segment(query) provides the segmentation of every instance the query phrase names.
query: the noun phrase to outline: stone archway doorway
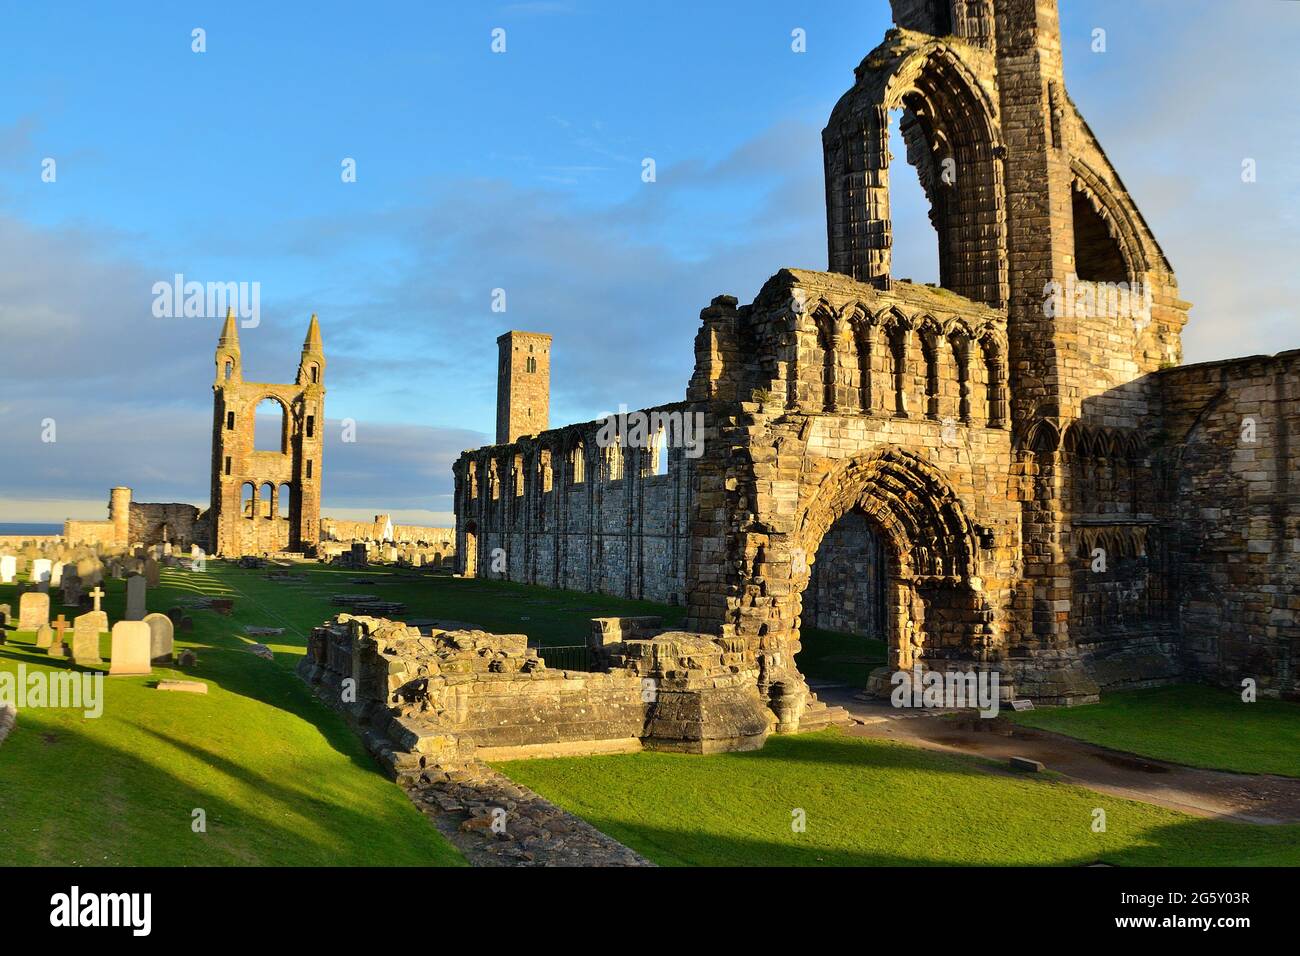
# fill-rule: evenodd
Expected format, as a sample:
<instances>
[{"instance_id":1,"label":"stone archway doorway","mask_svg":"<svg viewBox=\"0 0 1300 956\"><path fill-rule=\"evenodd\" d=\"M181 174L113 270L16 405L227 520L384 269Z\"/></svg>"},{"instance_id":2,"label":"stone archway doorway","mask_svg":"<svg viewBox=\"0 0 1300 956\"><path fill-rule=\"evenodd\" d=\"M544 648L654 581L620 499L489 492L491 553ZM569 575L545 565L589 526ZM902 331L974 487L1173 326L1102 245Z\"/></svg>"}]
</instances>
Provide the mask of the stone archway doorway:
<instances>
[{"instance_id":1,"label":"stone archway doorway","mask_svg":"<svg viewBox=\"0 0 1300 956\"><path fill-rule=\"evenodd\" d=\"M887 548L863 509L854 508L834 522L825 534L811 560L809 582L803 594L800 637L801 650L796 663L806 677L865 687L870 671L887 663L891 613L888 590L891 580Z\"/></svg>"},{"instance_id":2,"label":"stone archway doorway","mask_svg":"<svg viewBox=\"0 0 1300 956\"><path fill-rule=\"evenodd\" d=\"M806 628L816 628L817 616L826 621L826 601L834 599L837 580L844 584L856 576L855 587L867 602L859 616L884 642L879 666L872 668L865 687L877 690L888 674L936 659L969 657L991 616L976 570L977 538L962 504L940 471L920 457L892 446L846 464L822 482L802 513L793 553L794 586L799 596L797 642ZM799 568L799 555L806 556L806 567Z\"/></svg>"}]
</instances>

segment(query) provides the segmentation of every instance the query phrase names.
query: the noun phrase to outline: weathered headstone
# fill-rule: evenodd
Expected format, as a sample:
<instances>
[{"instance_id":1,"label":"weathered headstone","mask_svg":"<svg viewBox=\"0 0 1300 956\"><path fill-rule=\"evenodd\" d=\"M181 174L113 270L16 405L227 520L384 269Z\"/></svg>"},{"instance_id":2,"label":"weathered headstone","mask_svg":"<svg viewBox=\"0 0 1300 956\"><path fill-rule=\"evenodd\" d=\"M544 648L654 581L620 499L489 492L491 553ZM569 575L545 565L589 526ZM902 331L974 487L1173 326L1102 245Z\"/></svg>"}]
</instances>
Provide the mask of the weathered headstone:
<instances>
[{"instance_id":1,"label":"weathered headstone","mask_svg":"<svg viewBox=\"0 0 1300 956\"><path fill-rule=\"evenodd\" d=\"M52 569L52 561L47 558L36 558L32 563L29 580L35 583L43 590L47 590L50 584Z\"/></svg>"},{"instance_id":2,"label":"weathered headstone","mask_svg":"<svg viewBox=\"0 0 1300 956\"><path fill-rule=\"evenodd\" d=\"M154 612L146 615L143 620L150 628L151 640L150 661L171 663L174 649L174 630L172 621L168 616Z\"/></svg>"},{"instance_id":3,"label":"weathered headstone","mask_svg":"<svg viewBox=\"0 0 1300 956\"><path fill-rule=\"evenodd\" d=\"M157 560L151 557L145 561L143 571L148 587L158 587L160 582L160 566Z\"/></svg>"},{"instance_id":4,"label":"weathered headstone","mask_svg":"<svg viewBox=\"0 0 1300 956\"><path fill-rule=\"evenodd\" d=\"M141 620L124 620L114 624L111 634L111 644L110 675L150 674L151 670L149 657L151 641L150 628Z\"/></svg>"},{"instance_id":5,"label":"weathered headstone","mask_svg":"<svg viewBox=\"0 0 1300 956\"><path fill-rule=\"evenodd\" d=\"M135 575L128 578L126 584L127 598L124 619L128 621L141 621L146 613L147 579L141 575Z\"/></svg>"},{"instance_id":6,"label":"weathered headstone","mask_svg":"<svg viewBox=\"0 0 1300 956\"><path fill-rule=\"evenodd\" d=\"M108 629L108 619L105 611L90 611L75 618L72 653L75 663L90 666L96 666L102 663L100 654L101 634Z\"/></svg>"},{"instance_id":7,"label":"weathered headstone","mask_svg":"<svg viewBox=\"0 0 1300 956\"><path fill-rule=\"evenodd\" d=\"M0 583L13 583L16 575L17 567L17 560L15 556L11 555L0 556Z\"/></svg>"},{"instance_id":8,"label":"weathered headstone","mask_svg":"<svg viewBox=\"0 0 1300 956\"><path fill-rule=\"evenodd\" d=\"M52 644L53 640L53 630L48 623L42 625L37 629L35 646L39 649L44 649L48 651Z\"/></svg>"},{"instance_id":9,"label":"weathered headstone","mask_svg":"<svg viewBox=\"0 0 1300 956\"><path fill-rule=\"evenodd\" d=\"M23 630L37 630L43 625L49 623L49 615L50 603L48 594L35 591L31 591L23 594L20 599L19 608L19 622L18 629Z\"/></svg>"},{"instance_id":10,"label":"weathered headstone","mask_svg":"<svg viewBox=\"0 0 1300 956\"><path fill-rule=\"evenodd\" d=\"M60 560L55 561L51 569L50 584L51 587L57 587L61 586L63 573L66 563Z\"/></svg>"},{"instance_id":11,"label":"weathered headstone","mask_svg":"<svg viewBox=\"0 0 1300 956\"><path fill-rule=\"evenodd\" d=\"M74 569L69 569L63 574L62 585L63 594L62 603L64 607L76 607L80 605L84 592L81 580L76 574Z\"/></svg>"}]
</instances>

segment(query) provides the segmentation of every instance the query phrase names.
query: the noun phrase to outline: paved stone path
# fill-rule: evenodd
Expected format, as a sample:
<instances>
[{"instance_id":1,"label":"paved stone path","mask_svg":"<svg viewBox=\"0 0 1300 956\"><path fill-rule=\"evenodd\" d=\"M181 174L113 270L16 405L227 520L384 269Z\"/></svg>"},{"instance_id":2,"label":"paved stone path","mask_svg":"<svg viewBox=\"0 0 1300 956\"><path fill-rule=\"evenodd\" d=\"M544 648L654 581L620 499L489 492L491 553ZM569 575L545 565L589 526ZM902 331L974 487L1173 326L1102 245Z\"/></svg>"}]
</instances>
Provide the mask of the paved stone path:
<instances>
[{"instance_id":1,"label":"paved stone path","mask_svg":"<svg viewBox=\"0 0 1300 956\"><path fill-rule=\"evenodd\" d=\"M490 768L481 765L470 770L455 773L450 780L423 781L403 787L412 801L473 866L580 866L585 867L654 866L651 862L585 822Z\"/></svg>"},{"instance_id":2,"label":"paved stone path","mask_svg":"<svg viewBox=\"0 0 1300 956\"><path fill-rule=\"evenodd\" d=\"M886 702L862 700L851 687L815 685L817 696L829 705L840 705L853 716L856 725L846 730L850 735L893 740L937 751L962 753L1005 763L1012 755L1037 760L1074 783L1111 795L1175 809L1198 816L1223 818L1260 824L1300 823L1300 779L1268 775L1242 774L1193 768L1117 751L1052 732L1020 726L1001 718L981 718L973 712L899 711ZM989 766L989 772L1024 775L1005 766Z\"/></svg>"}]
</instances>

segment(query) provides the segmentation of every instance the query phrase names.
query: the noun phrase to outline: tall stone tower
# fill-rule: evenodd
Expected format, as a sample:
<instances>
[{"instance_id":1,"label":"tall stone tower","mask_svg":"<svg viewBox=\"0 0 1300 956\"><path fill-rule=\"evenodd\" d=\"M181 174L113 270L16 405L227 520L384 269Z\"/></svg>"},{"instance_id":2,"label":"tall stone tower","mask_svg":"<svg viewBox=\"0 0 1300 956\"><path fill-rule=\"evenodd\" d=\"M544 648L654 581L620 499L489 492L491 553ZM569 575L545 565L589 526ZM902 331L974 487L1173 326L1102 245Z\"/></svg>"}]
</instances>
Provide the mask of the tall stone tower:
<instances>
[{"instance_id":1,"label":"tall stone tower","mask_svg":"<svg viewBox=\"0 0 1300 956\"><path fill-rule=\"evenodd\" d=\"M326 364L317 317L312 315L303 345L295 384L244 382L236 319L231 312L226 318L216 351L210 521L211 546L216 554L226 557L282 551L312 553L319 539L324 413L324 373ZM256 421L258 405L267 401L277 406L280 419L279 440L269 449L256 448Z\"/></svg>"},{"instance_id":2,"label":"tall stone tower","mask_svg":"<svg viewBox=\"0 0 1300 956\"><path fill-rule=\"evenodd\" d=\"M499 349L496 444L512 443L521 436L538 434L548 428L549 414L549 384L551 336L547 334L512 330L500 335L497 341Z\"/></svg>"}]
</instances>

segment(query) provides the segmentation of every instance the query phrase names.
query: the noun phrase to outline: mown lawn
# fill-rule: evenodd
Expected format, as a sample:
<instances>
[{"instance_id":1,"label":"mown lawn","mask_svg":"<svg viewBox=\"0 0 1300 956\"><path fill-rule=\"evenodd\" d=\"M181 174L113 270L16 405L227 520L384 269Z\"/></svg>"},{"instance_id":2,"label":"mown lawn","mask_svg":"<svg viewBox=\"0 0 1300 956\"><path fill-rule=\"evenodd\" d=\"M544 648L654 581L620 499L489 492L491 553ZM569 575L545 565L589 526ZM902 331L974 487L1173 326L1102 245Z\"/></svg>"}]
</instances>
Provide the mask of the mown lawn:
<instances>
[{"instance_id":1,"label":"mown lawn","mask_svg":"<svg viewBox=\"0 0 1300 956\"><path fill-rule=\"evenodd\" d=\"M311 628L339 611L328 600L335 593L368 593L409 604L408 616L458 620L500 632L524 633L545 645L584 644L594 615L663 613L670 624L680 619L682 609L498 582L402 576L378 568L360 572L307 564L284 570L308 576L305 582L270 582L265 572L212 561L204 572L163 569L162 587L149 591L149 610L158 612L203 594L234 596L236 613L228 619L208 610L193 610L194 632L177 632L177 648L195 647L200 663L192 670L156 667L150 677L106 677L104 716L87 720L79 710L23 709L16 730L0 748L0 865L65 864L431 865L464 863L460 856L377 768L355 735L335 713L316 701L294 672ZM73 669L34 649L34 633L9 631L0 652L0 671ZM157 680L172 677L203 680L210 685L206 697L153 690ZM120 619L125 604L124 581L106 580L104 606L112 622ZM281 636L254 638L243 635L243 625L287 628ZM256 640L271 646L276 659L269 663L246 652ZM15 585L0 585L0 602L18 606ZM207 833L194 833L193 810L205 810ZM64 610L55 591L51 616ZM109 659L109 638L103 637L102 656Z\"/></svg>"},{"instance_id":2,"label":"mown lawn","mask_svg":"<svg viewBox=\"0 0 1300 956\"><path fill-rule=\"evenodd\" d=\"M1266 698L1245 704L1237 692L1198 685L1177 685L1152 689L1106 693L1100 703L1072 708L1056 708L1019 712L1003 711L1004 716L1018 723L1067 735L1111 748L1191 766L1248 773L1266 773L1300 777L1300 705Z\"/></svg>"},{"instance_id":3,"label":"mown lawn","mask_svg":"<svg viewBox=\"0 0 1300 956\"><path fill-rule=\"evenodd\" d=\"M1000 865L1081 865L1099 860L1119 866L1184 865L1300 865L1300 825L1268 827L1200 819L1046 779L1018 778L985 772L976 761L829 730L814 734L771 738L762 751L704 757L663 753L508 762L498 768L661 865L761 866ZM1094 809L1105 810L1106 832L1093 832ZM791 826L801 810L806 827L799 833Z\"/></svg>"},{"instance_id":4,"label":"mown lawn","mask_svg":"<svg viewBox=\"0 0 1300 956\"><path fill-rule=\"evenodd\" d=\"M795 660L801 673L808 679L831 681L860 689L865 687L870 671L887 663L887 652L884 640L803 627L800 637L801 649Z\"/></svg>"},{"instance_id":5,"label":"mown lawn","mask_svg":"<svg viewBox=\"0 0 1300 956\"><path fill-rule=\"evenodd\" d=\"M277 655L272 663L247 653L241 624L279 625L285 617L303 622L320 614L257 607L235 592L236 614L228 619L206 610L193 610L194 632L177 634L177 647L195 647L200 663L192 671L155 667L152 677L105 677L103 716L88 720L80 710L31 708L20 711L17 727L0 749L0 865L345 865L463 865L462 858L379 770L340 718L314 699L292 670L304 646L301 632L271 639ZM164 611L187 595L232 593L255 575L212 564L201 574L163 569L163 586L149 593L150 610ZM34 649L34 633L10 631L0 653L0 670L72 668ZM160 692L150 686L168 676L208 682L207 696ZM124 581L105 581L110 620L118 620L124 608ZM18 608L13 585L0 588L0 599ZM206 833L193 832L195 809L206 814ZM107 660L110 642L104 637L102 654Z\"/></svg>"}]
</instances>

